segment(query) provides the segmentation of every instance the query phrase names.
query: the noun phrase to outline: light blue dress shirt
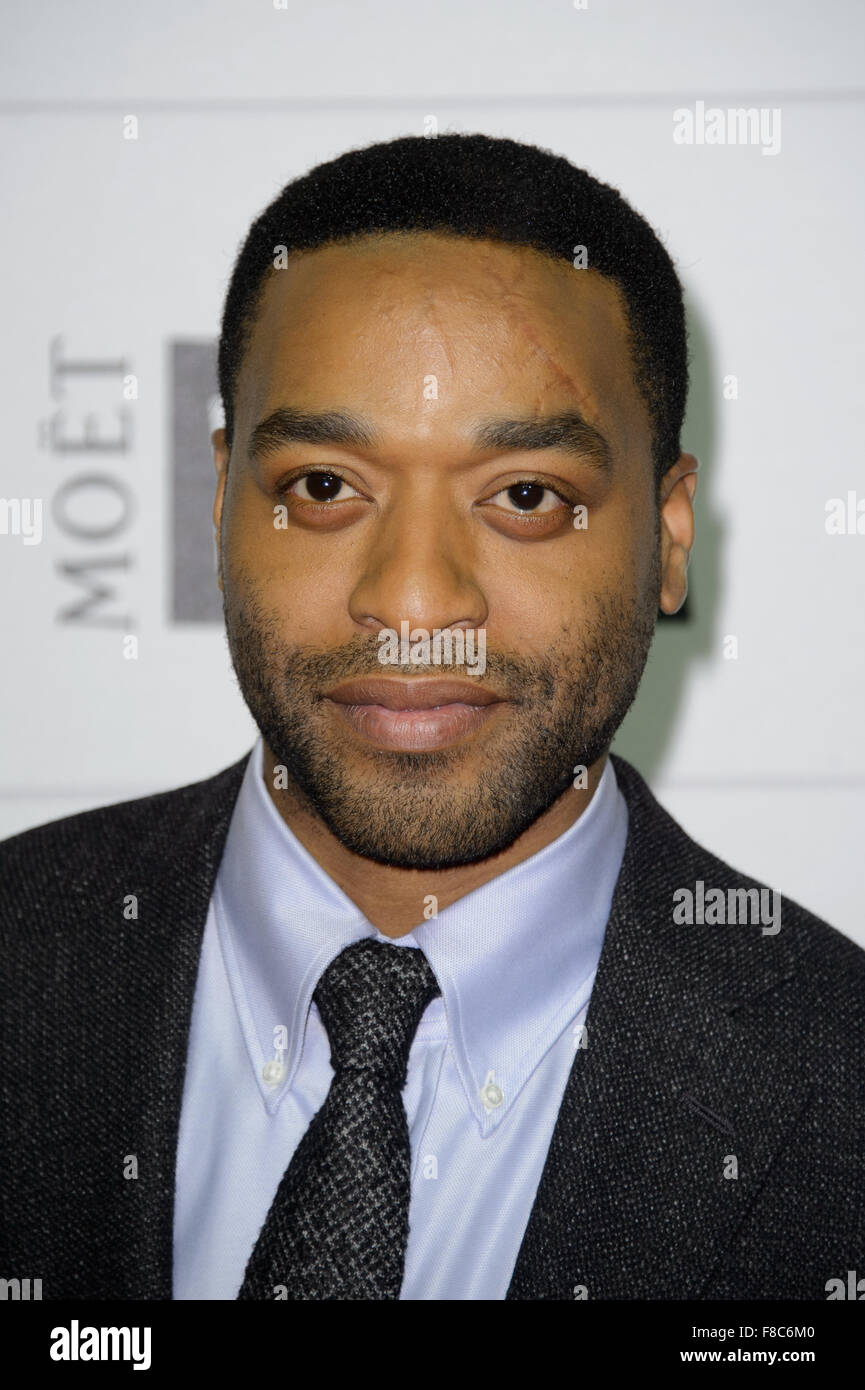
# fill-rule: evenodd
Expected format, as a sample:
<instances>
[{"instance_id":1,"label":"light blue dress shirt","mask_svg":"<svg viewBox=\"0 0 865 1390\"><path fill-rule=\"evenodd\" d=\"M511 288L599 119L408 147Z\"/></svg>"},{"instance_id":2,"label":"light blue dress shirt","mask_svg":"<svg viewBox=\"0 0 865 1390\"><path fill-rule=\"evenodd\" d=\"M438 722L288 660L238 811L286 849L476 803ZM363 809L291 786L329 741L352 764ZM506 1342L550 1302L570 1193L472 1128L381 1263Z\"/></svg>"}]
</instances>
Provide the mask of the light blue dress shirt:
<instances>
[{"instance_id":1,"label":"light blue dress shirt","mask_svg":"<svg viewBox=\"0 0 865 1390\"><path fill-rule=\"evenodd\" d=\"M591 802L575 823L538 853L471 892L391 945L423 948L442 991L426 1008L412 1046L404 1094L412 1156L410 1227L401 1300L499 1300L505 1297L531 1210L576 1048L590 1044L586 1014L627 834L627 808L609 759ZM252 751L233 814L206 921L193 1009L179 1134L174 1227L174 1299L234 1300L256 1239L296 1146L327 1094L332 1076L327 1035L311 996L322 973L343 947L367 936L387 941L301 844L280 817L264 784L262 739Z\"/></svg>"}]
</instances>

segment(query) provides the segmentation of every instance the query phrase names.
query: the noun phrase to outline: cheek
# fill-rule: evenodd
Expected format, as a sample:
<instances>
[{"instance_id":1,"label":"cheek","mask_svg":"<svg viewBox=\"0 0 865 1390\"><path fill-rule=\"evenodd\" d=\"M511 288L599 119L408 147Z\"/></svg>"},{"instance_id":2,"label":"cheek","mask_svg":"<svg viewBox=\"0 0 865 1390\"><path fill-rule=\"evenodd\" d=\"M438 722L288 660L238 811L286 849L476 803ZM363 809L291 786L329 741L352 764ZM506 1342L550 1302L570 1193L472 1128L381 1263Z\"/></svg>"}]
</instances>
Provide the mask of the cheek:
<instances>
[{"instance_id":1,"label":"cheek","mask_svg":"<svg viewBox=\"0 0 865 1390\"><path fill-rule=\"evenodd\" d=\"M542 546L527 546L506 564L501 563L489 573L484 587L489 608L488 627L488 644L519 656L544 659L563 646L579 649L581 633L598 608L597 588L600 581L594 572L588 573L575 545L560 544L541 553Z\"/></svg>"},{"instance_id":2,"label":"cheek","mask_svg":"<svg viewBox=\"0 0 865 1390\"><path fill-rule=\"evenodd\" d=\"M640 597L644 596L649 588L657 582L660 553L660 538L657 521L657 514L651 497L647 497L643 509L633 517L633 522L629 537L630 551L630 569L634 591Z\"/></svg>"},{"instance_id":3,"label":"cheek","mask_svg":"<svg viewBox=\"0 0 865 1390\"><path fill-rule=\"evenodd\" d=\"M296 529L274 527L273 503L259 494L249 499L239 497L224 519L224 561L226 589L242 601L253 599L263 612L275 619L285 640L292 644L316 646L336 645L353 635L348 611L348 600L351 584L349 570L344 557L325 566L321 562L320 550L313 553L311 538Z\"/></svg>"},{"instance_id":4,"label":"cheek","mask_svg":"<svg viewBox=\"0 0 865 1390\"><path fill-rule=\"evenodd\" d=\"M637 605L652 573L652 548L637 506L623 505L589 511L587 528L578 530L564 542L551 545L527 545L506 559L499 553L495 566L488 567L486 589L489 606L490 641L500 641L506 646L540 656L563 641L577 651L581 646L581 635L600 620L611 598L624 600L628 606Z\"/></svg>"},{"instance_id":5,"label":"cheek","mask_svg":"<svg viewBox=\"0 0 865 1390\"><path fill-rule=\"evenodd\" d=\"M598 519L592 556L596 566L597 590L610 597L617 596L626 602L638 604L650 580L655 562L655 527L652 495L647 491L634 487L626 490L616 505L604 510L603 517Z\"/></svg>"}]
</instances>

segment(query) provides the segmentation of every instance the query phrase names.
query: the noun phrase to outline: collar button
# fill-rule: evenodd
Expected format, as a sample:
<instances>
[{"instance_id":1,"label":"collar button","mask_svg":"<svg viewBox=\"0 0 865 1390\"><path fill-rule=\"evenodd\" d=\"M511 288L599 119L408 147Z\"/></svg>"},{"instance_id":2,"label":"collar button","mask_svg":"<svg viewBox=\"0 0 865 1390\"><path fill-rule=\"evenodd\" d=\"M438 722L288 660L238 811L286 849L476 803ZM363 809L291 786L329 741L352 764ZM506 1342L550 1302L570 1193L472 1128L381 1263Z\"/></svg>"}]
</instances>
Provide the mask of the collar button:
<instances>
[{"instance_id":1,"label":"collar button","mask_svg":"<svg viewBox=\"0 0 865 1390\"><path fill-rule=\"evenodd\" d=\"M276 1086L282 1081L285 1075L285 1068L281 1061L275 1059L271 1059L265 1063L262 1069L262 1078L268 1086Z\"/></svg>"},{"instance_id":2,"label":"collar button","mask_svg":"<svg viewBox=\"0 0 865 1390\"><path fill-rule=\"evenodd\" d=\"M503 1103L504 1094L501 1088L495 1080L492 1072L490 1071L481 1089L480 1094L482 1102L488 1111L498 1108Z\"/></svg>"}]
</instances>

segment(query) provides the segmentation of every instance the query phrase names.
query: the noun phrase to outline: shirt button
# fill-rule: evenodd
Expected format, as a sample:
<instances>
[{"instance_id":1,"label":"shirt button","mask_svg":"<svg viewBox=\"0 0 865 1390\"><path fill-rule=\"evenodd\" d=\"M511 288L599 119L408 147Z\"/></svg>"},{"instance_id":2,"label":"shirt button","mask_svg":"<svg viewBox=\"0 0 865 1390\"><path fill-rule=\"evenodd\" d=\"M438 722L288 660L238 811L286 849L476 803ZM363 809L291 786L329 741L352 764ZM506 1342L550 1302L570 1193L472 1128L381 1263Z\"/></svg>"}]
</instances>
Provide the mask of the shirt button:
<instances>
[{"instance_id":1,"label":"shirt button","mask_svg":"<svg viewBox=\"0 0 865 1390\"><path fill-rule=\"evenodd\" d=\"M285 1068L281 1062L275 1059L271 1059L265 1063L262 1069L262 1077L265 1083L270 1086L276 1086L282 1081L285 1075Z\"/></svg>"},{"instance_id":2,"label":"shirt button","mask_svg":"<svg viewBox=\"0 0 865 1390\"><path fill-rule=\"evenodd\" d=\"M484 1104L488 1109L492 1109L496 1108L502 1104L504 1097L503 1092L499 1085L493 1081L487 1081L481 1089L481 1098Z\"/></svg>"}]
</instances>

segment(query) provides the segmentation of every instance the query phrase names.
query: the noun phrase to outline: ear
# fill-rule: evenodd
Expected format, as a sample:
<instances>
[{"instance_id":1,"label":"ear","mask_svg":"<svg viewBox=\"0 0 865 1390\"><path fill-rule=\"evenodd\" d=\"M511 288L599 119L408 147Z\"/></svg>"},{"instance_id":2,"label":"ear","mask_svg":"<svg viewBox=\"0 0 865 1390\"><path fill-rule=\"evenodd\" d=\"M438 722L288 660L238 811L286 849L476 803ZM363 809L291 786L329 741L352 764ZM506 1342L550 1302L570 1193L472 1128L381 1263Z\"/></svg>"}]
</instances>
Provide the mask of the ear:
<instances>
[{"instance_id":1,"label":"ear","mask_svg":"<svg viewBox=\"0 0 865 1390\"><path fill-rule=\"evenodd\" d=\"M664 613L672 615L680 609L687 595L687 570L694 539L693 501L697 485L698 459L693 454L682 453L674 465L666 472L661 481L659 495L661 530L661 572L662 576L659 606Z\"/></svg>"},{"instance_id":2,"label":"ear","mask_svg":"<svg viewBox=\"0 0 865 1390\"><path fill-rule=\"evenodd\" d=\"M216 541L218 568L218 588L223 590L221 530L224 499L230 453L226 439L225 429L221 427L213 431L212 439L214 462L218 477L218 482L213 509L213 520L216 531Z\"/></svg>"}]
</instances>

